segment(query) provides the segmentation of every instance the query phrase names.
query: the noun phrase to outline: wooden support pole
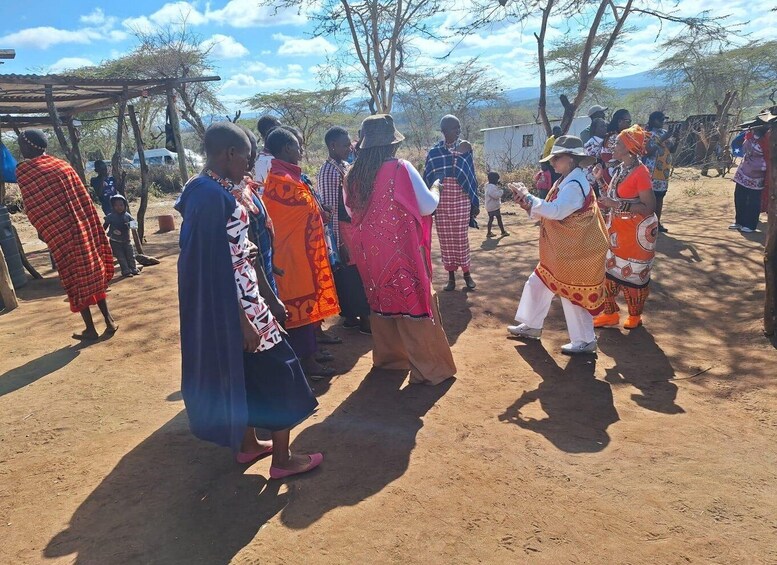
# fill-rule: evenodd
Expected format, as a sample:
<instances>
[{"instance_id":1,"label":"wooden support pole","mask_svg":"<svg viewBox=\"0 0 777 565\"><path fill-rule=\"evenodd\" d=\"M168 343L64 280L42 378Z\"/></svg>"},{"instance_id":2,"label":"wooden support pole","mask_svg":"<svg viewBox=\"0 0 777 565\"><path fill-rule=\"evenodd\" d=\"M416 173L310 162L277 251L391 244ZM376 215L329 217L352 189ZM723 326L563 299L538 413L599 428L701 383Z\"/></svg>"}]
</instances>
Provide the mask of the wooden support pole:
<instances>
[{"instance_id":1,"label":"wooden support pole","mask_svg":"<svg viewBox=\"0 0 777 565\"><path fill-rule=\"evenodd\" d=\"M71 152L63 131L61 125L58 113L53 97L53 89L51 85L45 85L45 91L46 103L55 133L62 149L65 154L67 159L72 163Z\"/></svg>"},{"instance_id":2,"label":"wooden support pole","mask_svg":"<svg viewBox=\"0 0 777 565\"><path fill-rule=\"evenodd\" d=\"M122 139L124 128L124 123L127 101L128 89L125 85L122 98L119 103L117 123L116 144L115 151L112 158L112 174L119 185L117 188L121 194L125 194L124 179L122 175Z\"/></svg>"},{"instance_id":3,"label":"wooden support pole","mask_svg":"<svg viewBox=\"0 0 777 565\"><path fill-rule=\"evenodd\" d=\"M12 224L10 225L17 243L18 248L22 263L25 268L30 274L34 279L41 279L43 278L31 264L24 250L17 230L15 226Z\"/></svg>"},{"instance_id":4,"label":"wooden support pole","mask_svg":"<svg viewBox=\"0 0 777 565\"><path fill-rule=\"evenodd\" d=\"M137 215L138 227L137 232L133 234L138 236L135 241L138 254L143 254L142 246L142 242L144 238L145 218L145 214L148 202L148 169L145 158L141 131L133 105L129 104L127 109L134 136L140 164L141 187L140 196L140 203Z\"/></svg>"},{"instance_id":5,"label":"wooden support pole","mask_svg":"<svg viewBox=\"0 0 777 565\"><path fill-rule=\"evenodd\" d=\"M175 98L174 89L172 84L168 84L167 91L167 101L169 114L178 156L178 160L182 186L188 181L188 170L185 152L181 138L180 128L180 124L177 110L175 106Z\"/></svg>"},{"instance_id":6,"label":"wooden support pole","mask_svg":"<svg viewBox=\"0 0 777 565\"><path fill-rule=\"evenodd\" d=\"M768 138L770 161L767 165L768 178L764 190L769 190L767 215L768 221L767 235L764 252L764 262L766 286L764 309L764 333L768 336L774 336L777 325L777 122L771 124Z\"/></svg>"},{"instance_id":7,"label":"wooden support pole","mask_svg":"<svg viewBox=\"0 0 777 565\"><path fill-rule=\"evenodd\" d=\"M0 246L0 296L3 300L5 312L15 309L18 305L18 303L10 275L2 248Z\"/></svg>"},{"instance_id":8,"label":"wooden support pole","mask_svg":"<svg viewBox=\"0 0 777 565\"><path fill-rule=\"evenodd\" d=\"M79 133L76 128L72 117L69 117L67 121L67 126L71 144L71 163L84 184L84 186L88 186L85 174L84 165L80 149Z\"/></svg>"}]
</instances>

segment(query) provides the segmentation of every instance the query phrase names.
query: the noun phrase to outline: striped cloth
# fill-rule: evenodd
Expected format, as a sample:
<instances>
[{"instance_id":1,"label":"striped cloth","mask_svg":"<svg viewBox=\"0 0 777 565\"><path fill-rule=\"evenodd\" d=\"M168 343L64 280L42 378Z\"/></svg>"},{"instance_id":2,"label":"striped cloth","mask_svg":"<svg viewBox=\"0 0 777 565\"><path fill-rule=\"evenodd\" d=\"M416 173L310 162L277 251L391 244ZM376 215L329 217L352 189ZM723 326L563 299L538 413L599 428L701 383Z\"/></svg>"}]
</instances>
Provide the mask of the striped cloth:
<instances>
[{"instance_id":1,"label":"striped cloth","mask_svg":"<svg viewBox=\"0 0 777 565\"><path fill-rule=\"evenodd\" d=\"M469 271L470 263L470 249L468 237L468 230L471 208L471 201L467 193L463 192L460 186L455 178L448 177L443 179L440 201L435 214L435 223L440 246L443 265L446 271L455 271L460 267L465 271Z\"/></svg>"},{"instance_id":2,"label":"striped cloth","mask_svg":"<svg viewBox=\"0 0 777 565\"><path fill-rule=\"evenodd\" d=\"M105 298L108 284L115 273L111 248L89 193L71 165L57 158L45 154L21 163L17 166L18 181L28 219L38 232L41 239L47 244L57 266L60 278L69 300L71 311L79 312Z\"/></svg>"},{"instance_id":3,"label":"striped cloth","mask_svg":"<svg viewBox=\"0 0 777 565\"><path fill-rule=\"evenodd\" d=\"M335 240L336 247L339 249L341 245L339 229L339 221L344 219L339 218L339 200L341 196L343 184L343 180L349 166L346 162L339 162L330 157L322 164L317 177L317 185L316 190L320 197L322 204L330 209L331 215L329 225Z\"/></svg>"}]
</instances>

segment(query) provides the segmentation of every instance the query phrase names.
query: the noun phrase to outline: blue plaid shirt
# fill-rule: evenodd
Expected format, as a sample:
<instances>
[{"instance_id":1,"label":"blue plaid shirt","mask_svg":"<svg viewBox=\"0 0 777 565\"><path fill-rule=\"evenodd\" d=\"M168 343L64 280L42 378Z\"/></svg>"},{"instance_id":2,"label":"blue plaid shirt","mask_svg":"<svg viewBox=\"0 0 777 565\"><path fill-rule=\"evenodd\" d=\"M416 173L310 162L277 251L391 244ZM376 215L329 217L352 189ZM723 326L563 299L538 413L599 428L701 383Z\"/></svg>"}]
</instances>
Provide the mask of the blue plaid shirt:
<instances>
[{"instance_id":1,"label":"blue plaid shirt","mask_svg":"<svg viewBox=\"0 0 777 565\"><path fill-rule=\"evenodd\" d=\"M470 198L473 205L479 207L479 201L477 191L477 181L475 175L473 159L473 153L469 152L456 158L446 147L443 139L430 150L427 155L423 177L427 185L431 187L435 180L442 180L449 177L455 178L462 189Z\"/></svg>"}]
</instances>

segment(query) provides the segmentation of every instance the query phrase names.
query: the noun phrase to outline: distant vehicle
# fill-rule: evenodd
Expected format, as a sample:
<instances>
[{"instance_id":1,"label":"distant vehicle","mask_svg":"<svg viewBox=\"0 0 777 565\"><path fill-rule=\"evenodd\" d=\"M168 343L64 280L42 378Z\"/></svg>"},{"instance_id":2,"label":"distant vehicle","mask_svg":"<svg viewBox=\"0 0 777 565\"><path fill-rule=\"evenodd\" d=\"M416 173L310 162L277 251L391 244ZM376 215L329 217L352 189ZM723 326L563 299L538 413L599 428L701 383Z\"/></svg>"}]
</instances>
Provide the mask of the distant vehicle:
<instances>
[{"instance_id":1,"label":"distant vehicle","mask_svg":"<svg viewBox=\"0 0 777 565\"><path fill-rule=\"evenodd\" d=\"M146 149L144 152L145 159L148 166L167 166L171 167L177 165L178 158L178 154L170 151L165 148ZM188 165L196 169L204 167L204 159L199 155L193 151L185 149ZM133 159L133 166L140 167L140 162L138 153L136 152Z\"/></svg>"},{"instance_id":2,"label":"distant vehicle","mask_svg":"<svg viewBox=\"0 0 777 565\"><path fill-rule=\"evenodd\" d=\"M130 160L125 157L122 161L122 165L125 169L128 168L135 168L140 167ZM85 165L85 172L90 173L94 172L94 167L95 161L88 161ZM105 162L110 166L110 161Z\"/></svg>"}]
</instances>

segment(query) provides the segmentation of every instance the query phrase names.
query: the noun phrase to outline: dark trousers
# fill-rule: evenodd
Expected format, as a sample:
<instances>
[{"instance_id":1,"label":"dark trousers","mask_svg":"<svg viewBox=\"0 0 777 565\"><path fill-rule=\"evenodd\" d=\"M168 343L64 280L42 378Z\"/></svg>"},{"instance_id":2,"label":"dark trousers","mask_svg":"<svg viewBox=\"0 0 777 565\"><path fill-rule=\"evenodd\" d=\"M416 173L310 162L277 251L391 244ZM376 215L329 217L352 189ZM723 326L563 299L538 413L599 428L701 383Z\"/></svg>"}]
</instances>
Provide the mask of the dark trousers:
<instances>
[{"instance_id":1,"label":"dark trousers","mask_svg":"<svg viewBox=\"0 0 777 565\"><path fill-rule=\"evenodd\" d=\"M734 195L735 207L735 223L753 230L757 228L760 213L761 201L761 191L747 188L737 182Z\"/></svg>"},{"instance_id":2,"label":"dark trousers","mask_svg":"<svg viewBox=\"0 0 777 565\"><path fill-rule=\"evenodd\" d=\"M110 244L112 249L113 254L119 263L122 275L127 275L136 272L137 270L132 244L129 242L122 242L110 240Z\"/></svg>"},{"instance_id":3,"label":"dark trousers","mask_svg":"<svg viewBox=\"0 0 777 565\"><path fill-rule=\"evenodd\" d=\"M487 233L491 233L493 222L495 218L502 233L506 232L505 231L502 219L501 213L500 209L492 212L488 212L488 218Z\"/></svg>"}]
</instances>

